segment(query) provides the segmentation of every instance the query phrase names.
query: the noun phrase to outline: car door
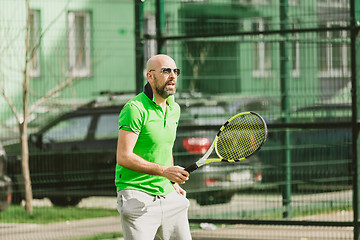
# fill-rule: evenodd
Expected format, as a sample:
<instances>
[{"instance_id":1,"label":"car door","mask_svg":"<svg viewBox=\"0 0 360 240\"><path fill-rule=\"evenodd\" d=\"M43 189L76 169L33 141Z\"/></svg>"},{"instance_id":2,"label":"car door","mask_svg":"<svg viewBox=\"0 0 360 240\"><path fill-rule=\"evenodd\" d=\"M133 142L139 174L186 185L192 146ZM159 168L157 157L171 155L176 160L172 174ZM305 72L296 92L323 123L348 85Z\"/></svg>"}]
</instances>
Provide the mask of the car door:
<instances>
[{"instance_id":1,"label":"car door","mask_svg":"<svg viewBox=\"0 0 360 240\"><path fill-rule=\"evenodd\" d=\"M30 157L30 165L32 181L34 188L34 194L38 197L47 197L57 195L84 195L84 189L89 183L91 179L86 159L86 141L89 135L89 130L92 126L94 117L90 114L71 114L59 119L47 127L40 136L41 140L37 150L32 149Z\"/></svg>"},{"instance_id":2,"label":"car door","mask_svg":"<svg viewBox=\"0 0 360 240\"><path fill-rule=\"evenodd\" d=\"M115 196L116 192L114 181L114 174L116 163L116 154L118 131L118 118L120 110L115 109L114 111L110 111L106 110L98 112L92 132L89 134L89 138L87 142L87 146L91 154L88 155L88 161L91 165L92 183L92 187L93 195L106 195Z\"/></svg>"}]
</instances>

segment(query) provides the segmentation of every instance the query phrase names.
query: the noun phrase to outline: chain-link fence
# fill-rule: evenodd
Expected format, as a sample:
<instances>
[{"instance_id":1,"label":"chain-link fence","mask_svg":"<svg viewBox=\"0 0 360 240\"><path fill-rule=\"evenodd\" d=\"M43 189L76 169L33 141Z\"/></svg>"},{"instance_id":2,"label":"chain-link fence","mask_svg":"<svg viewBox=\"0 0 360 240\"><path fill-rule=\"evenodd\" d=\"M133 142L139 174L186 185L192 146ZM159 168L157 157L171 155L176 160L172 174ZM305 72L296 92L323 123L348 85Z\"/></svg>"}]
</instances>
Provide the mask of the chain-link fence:
<instances>
[{"instance_id":1,"label":"chain-link fence","mask_svg":"<svg viewBox=\"0 0 360 240\"><path fill-rule=\"evenodd\" d=\"M175 58L183 71L179 84L179 102L182 94L187 98L208 98L207 104L202 104L209 114L216 114L220 105L228 115L243 111L256 111L265 117L269 127L269 137L263 149L243 165L243 170L229 165L209 167L191 175L198 182L204 183L188 190L188 194L198 202L190 208L190 217L194 222L209 221L226 223L267 224L296 224L324 226L354 226L354 237L358 238L357 144L357 91L358 79L357 74L359 2L348 0L326 0L310 1L282 0L278 1L264 0L171 1L159 0L155 1L138 2L139 20L144 27L144 32L139 31L138 48L145 48L145 59L156 52L168 53ZM202 115L200 108L192 115L199 120ZM184 109L192 108L189 101ZM137 55L140 63L142 55ZM211 119L206 122L211 126ZM202 206L216 203L222 204ZM203 131L198 137L204 136Z\"/></svg>"},{"instance_id":2,"label":"chain-link fence","mask_svg":"<svg viewBox=\"0 0 360 240\"><path fill-rule=\"evenodd\" d=\"M9 176L12 182L12 204L4 213L14 210L25 197L19 140L23 111L24 81L28 80L28 125L30 173L34 198L45 199L47 205L66 206L85 206L83 201L92 196L115 198L114 175L118 115L124 103L137 92L142 91L145 81L144 72L146 60L157 53L165 53L174 58L181 71L177 84L176 99L182 110L174 148L174 163L186 167L202 156L210 145L218 129L229 117L239 112L254 111L263 116L268 125L268 138L263 148L251 158L235 164L210 164L193 172L184 187L191 202L189 217L192 223L218 223L219 239L235 237L219 225L236 224L231 229L244 238L261 239L280 228L273 239L287 239L289 229L296 228L300 232L293 239L359 239L358 144L358 59L359 1L349 0L150 0L143 1L57 0L50 4L42 0L0 2L0 121L0 140L6 152L6 160L2 160L0 147L0 177ZM12 223L19 220L6 218L1 222ZM2 204L8 200L8 195L1 194ZM341 235L349 229L353 232L349 235ZM9 180L0 178L7 185Z\"/></svg>"}]
</instances>

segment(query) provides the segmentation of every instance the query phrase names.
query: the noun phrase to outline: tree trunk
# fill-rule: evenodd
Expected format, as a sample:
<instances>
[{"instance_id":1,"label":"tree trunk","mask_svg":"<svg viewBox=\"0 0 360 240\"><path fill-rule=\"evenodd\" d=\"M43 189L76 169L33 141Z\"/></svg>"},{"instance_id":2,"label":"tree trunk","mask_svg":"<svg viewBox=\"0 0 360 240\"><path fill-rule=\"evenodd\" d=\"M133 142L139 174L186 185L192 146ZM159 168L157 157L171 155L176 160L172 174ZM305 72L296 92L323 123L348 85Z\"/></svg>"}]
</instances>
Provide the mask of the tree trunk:
<instances>
[{"instance_id":1,"label":"tree trunk","mask_svg":"<svg viewBox=\"0 0 360 240\"><path fill-rule=\"evenodd\" d=\"M22 111L23 119L21 119L21 115L12 101L5 93L5 87L0 85L0 93L6 100L13 112L17 120L20 137L21 149L21 164L23 183L25 194L25 210L32 215L33 209L32 203L33 195L30 174L29 153L27 125L27 119L30 113L39 105L56 96L64 89L73 83L74 78L70 77L66 77L66 82L61 82L62 76L58 85L48 91L44 96L40 98L32 104L28 96L31 77L28 73L35 51L37 51L40 45L40 39L36 42L34 46L30 44L30 33L31 29L30 18L30 8L29 4L30 0L26 0L27 17L26 22L25 51L25 61L23 75L23 106ZM52 21L51 26L57 21L68 8L69 0L62 12ZM49 28L49 25L46 30L41 33L41 38Z\"/></svg>"},{"instance_id":2,"label":"tree trunk","mask_svg":"<svg viewBox=\"0 0 360 240\"><path fill-rule=\"evenodd\" d=\"M29 46L30 38L30 13L29 0L26 1L27 13L26 32L25 47L26 47L24 76L23 89L23 121L20 125L20 133L22 153L22 169L23 179L25 190L25 210L32 215L33 211L32 202L33 196L30 176L29 161L29 152L27 134L27 125L28 107L27 98L29 83L28 85L29 79L28 73L27 71L29 67L29 60L30 44Z\"/></svg>"},{"instance_id":3,"label":"tree trunk","mask_svg":"<svg viewBox=\"0 0 360 240\"><path fill-rule=\"evenodd\" d=\"M28 213L32 214L33 212L32 200L33 198L31 182L30 176L29 163L29 153L27 137L27 125L25 120L24 118L24 122L20 125L20 132L22 156L22 171L23 179L25 190L25 209Z\"/></svg>"}]
</instances>

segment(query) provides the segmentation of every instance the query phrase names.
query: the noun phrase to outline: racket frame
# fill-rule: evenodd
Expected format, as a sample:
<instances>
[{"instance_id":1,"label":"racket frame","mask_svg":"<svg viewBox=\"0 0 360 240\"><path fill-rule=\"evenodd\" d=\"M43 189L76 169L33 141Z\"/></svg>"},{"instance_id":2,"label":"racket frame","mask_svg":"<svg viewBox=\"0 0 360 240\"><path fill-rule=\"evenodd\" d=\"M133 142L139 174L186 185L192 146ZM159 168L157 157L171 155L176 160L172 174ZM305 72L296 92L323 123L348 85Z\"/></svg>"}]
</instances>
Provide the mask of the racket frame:
<instances>
[{"instance_id":1,"label":"racket frame","mask_svg":"<svg viewBox=\"0 0 360 240\"><path fill-rule=\"evenodd\" d=\"M267 126L265 121L258 113L250 111L246 112L239 113L230 118L226 123L222 125L217 134L210 147L206 153L197 161L193 164L184 169L190 173L200 167L206 164L214 162L219 162L223 161L228 162L238 162L246 159L250 157L258 151L259 151L265 142L267 137ZM260 145L249 155L239 159L233 160L228 160L220 157L218 153L215 148L216 145L220 134L223 131L227 124L228 124L234 119L245 114L253 114L257 116L263 123L264 127L264 137ZM219 158L207 158L210 156L214 149Z\"/></svg>"}]
</instances>

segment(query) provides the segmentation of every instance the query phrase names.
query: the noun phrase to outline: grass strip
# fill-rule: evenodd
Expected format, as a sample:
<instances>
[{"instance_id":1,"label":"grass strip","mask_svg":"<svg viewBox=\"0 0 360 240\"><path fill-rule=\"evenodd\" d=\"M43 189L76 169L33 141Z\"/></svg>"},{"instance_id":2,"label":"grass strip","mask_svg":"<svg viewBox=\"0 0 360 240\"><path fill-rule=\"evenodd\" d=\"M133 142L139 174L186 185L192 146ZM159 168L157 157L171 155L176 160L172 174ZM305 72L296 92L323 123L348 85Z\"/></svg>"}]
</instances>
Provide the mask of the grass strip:
<instances>
[{"instance_id":1,"label":"grass strip","mask_svg":"<svg viewBox=\"0 0 360 240\"><path fill-rule=\"evenodd\" d=\"M64 207L34 207L33 214L27 213L22 206L18 205L11 205L6 211L2 212L1 211L0 220L1 223L23 223L42 224L60 222L78 220L93 218L107 217L112 216L119 216L119 214L116 210L97 208L92 208Z\"/></svg>"}]
</instances>

